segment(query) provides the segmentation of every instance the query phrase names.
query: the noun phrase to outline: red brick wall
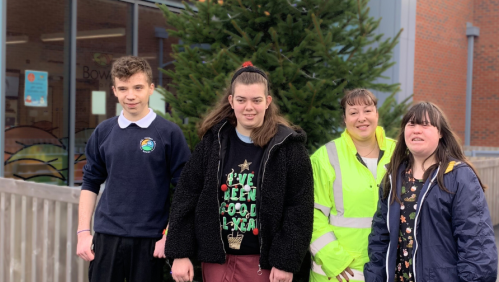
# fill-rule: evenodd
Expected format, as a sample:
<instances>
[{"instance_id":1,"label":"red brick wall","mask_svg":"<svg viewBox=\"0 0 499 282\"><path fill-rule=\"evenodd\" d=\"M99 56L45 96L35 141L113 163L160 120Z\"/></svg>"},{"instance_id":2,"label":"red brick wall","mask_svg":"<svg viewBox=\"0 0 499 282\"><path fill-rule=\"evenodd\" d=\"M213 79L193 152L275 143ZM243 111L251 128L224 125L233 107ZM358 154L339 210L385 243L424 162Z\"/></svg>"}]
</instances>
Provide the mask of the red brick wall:
<instances>
[{"instance_id":1,"label":"red brick wall","mask_svg":"<svg viewBox=\"0 0 499 282\"><path fill-rule=\"evenodd\" d=\"M466 81L467 59L467 49L466 22L473 22L473 0L417 0L417 6L414 81L414 101L432 101L441 107L449 119L453 129L464 142L465 120Z\"/></svg>"},{"instance_id":2,"label":"red brick wall","mask_svg":"<svg viewBox=\"0 0 499 282\"><path fill-rule=\"evenodd\" d=\"M494 113L499 109L499 0L474 0L474 25L480 28L480 36L475 38L474 51L472 116L471 131L471 145L482 146L490 146L499 147L499 120Z\"/></svg>"}]
</instances>

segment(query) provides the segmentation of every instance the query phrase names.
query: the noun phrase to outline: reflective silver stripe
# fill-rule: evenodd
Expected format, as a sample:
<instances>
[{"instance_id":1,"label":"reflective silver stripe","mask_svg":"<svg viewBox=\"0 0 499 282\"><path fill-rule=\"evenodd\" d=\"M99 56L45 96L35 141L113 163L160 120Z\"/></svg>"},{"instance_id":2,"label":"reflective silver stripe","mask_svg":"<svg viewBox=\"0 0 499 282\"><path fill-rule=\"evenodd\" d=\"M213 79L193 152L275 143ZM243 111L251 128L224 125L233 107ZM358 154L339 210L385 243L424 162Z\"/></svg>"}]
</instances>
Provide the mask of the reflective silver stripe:
<instances>
[{"instance_id":1,"label":"reflective silver stripe","mask_svg":"<svg viewBox=\"0 0 499 282\"><path fill-rule=\"evenodd\" d=\"M372 217L358 218L346 218L343 216L345 211L344 212L343 193L342 180L341 171L337 149L335 142L331 141L325 145L327 150L330 163L334 170L336 176L333 185L333 194L334 198L335 206L337 213L336 215L330 215L330 224L334 226L342 227L359 228L371 228L372 222Z\"/></svg>"},{"instance_id":2,"label":"reflective silver stripe","mask_svg":"<svg viewBox=\"0 0 499 282\"><path fill-rule=\"evenodd\" d=\"M312 271L321 275L326 276L327 276L325 272L322 270L321 266L315 263L316 262L312 260Z\"/></svg>"},{"instance_id":3,"label":"reflective silver stripe","mask_svg":"<svg viewBox=\"0 0 499 282\"><path fill-rule=\"evenodd\" d=\"M330 214L330 224L334 226L340 227L359 228L371 228L372 224L372 217L354 218L346 218L342 216L334 215Z\"/></svg>"},{"instance_id":4,"label":"reflective silver stripe","mask_svg":"<svg viewBox=\"0 0 499 282\"><path fill-rule=\"evenodd\" d=\"M323 248L330 243L337 240L333 232L329 232L324 234L315 240L310 246L311 251L313 256L314 256Z\"/></svg>"},{"instance_id":5,"label":"reflective silver stripe","mask_svg":"<svg viewBox=\"0 0 499 282\"><path fill-rule=\"evenodd\" d=\"M315 203L314 204L314 208L322 211L323 214L327 217L329 217L331 208Z\"/></svg>"},{"instance_id":6,"label":"reflective silver stripe","mask_svg":"<svg viewBox=\"0 0 499 282\"><path fill-rule=\"evenodd\" d=\"M355 269L351 269L354 275L353 277L348 274L347 272L347 276L348 276L350 280L365 281L365 276L364 278L363 272L360 271ZM327 276L325 272L323 271L321 266L315 263L315 261L312 261L312 271L318 274L325 276Z\"/></svg>"},{"instance_id":7,"label":"reflective silver stripe","mask_svg":"<svg viewBox=\"0 0 499 282\"><path fill-rule=\"evenodd\" d=\"M344 213L343 197L342 180L340 165L338 155L337 148L335 142L331 141L325 145L326 147L330 163L333 168L335 172L335 179L333 183L333 190L335 205L336 210L338 215L342 216Z\"/></svg>"}]
</instances>

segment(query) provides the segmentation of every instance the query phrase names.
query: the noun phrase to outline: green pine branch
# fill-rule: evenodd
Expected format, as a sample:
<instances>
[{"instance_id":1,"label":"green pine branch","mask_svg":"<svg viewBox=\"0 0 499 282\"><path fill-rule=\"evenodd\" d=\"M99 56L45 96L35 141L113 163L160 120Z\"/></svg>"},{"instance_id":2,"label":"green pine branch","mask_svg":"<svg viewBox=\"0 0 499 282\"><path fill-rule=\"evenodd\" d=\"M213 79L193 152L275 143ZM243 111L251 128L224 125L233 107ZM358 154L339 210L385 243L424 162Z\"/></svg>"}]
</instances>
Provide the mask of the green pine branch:
<instances>
[{"instance_id":1,"label":"green pine branch","mask_svg":"<svg viewBox=\"0 0 499 282\"><path fill-rule=\"evenodd\" d=\"M339 104L345 90L361 87L393 94L379 107L381 122L390 134L396 134L396 122L407 109L407 100L400 104L396 103L394 94L399 85L380 83L379 79L385 70L392 66L391 55L400 35L387 39L374 33L381 20L370 17L366 0L340 0L334 1L312 0L302 1L294 0L252 1L227 0L221 5L216 1L196 2L197 14L187 3L185 10L176 15L163 5L158 5L164 14L170 35L182 40L183 45L173 45L174 70L163 70L164 74L172 78L168 91L164 88L157 88L172 108L172 113L164 116L180 125L192 150L198 141L196 126L223 93L232 73L242 62L249 60L267 72L270 80L275 103L279 105L283 114L294 123L304 128L308 136L307 149L311 152L342 133L342 111ZM199 48L197 44L209 44L209 50Z\"/></svg>"}]
</instances>

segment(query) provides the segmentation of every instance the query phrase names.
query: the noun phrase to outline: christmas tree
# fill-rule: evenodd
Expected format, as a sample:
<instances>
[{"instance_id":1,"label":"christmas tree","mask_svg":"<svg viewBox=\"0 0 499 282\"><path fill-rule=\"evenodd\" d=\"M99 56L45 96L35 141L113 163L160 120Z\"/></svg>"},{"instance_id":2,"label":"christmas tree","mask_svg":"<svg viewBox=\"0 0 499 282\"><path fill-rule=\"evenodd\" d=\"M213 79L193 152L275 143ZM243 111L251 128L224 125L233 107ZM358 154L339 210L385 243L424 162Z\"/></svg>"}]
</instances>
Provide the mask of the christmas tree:
<instances>
[{"instance_id":1,"label":"christmas tree","mask_svg":"<svg viewBox=\"0 0 499 282\"><path fill-rule=\"evenodd\" d=\"M386 136L396 139L400 132L400 128L402 117L407 111L411 105L410 100L412 99L412 95L403 100L401 103L397 103L395 96L396 92L394 92L389 96L387 97L382 105L378 108L379 118L379 125L383 126L385 130Z\"/></svg>"},{"instance_id":2,"label":"christmas tree","mask_svg":"<svg viewBox=\"0 0 499 282\"><path fill-rule=\"evenodd\" d=\"M194 7L185 3L185 10L178 14L171 12L165 5L158 5L163 12L167 23L173 29L168 31L171 36L179 38L182 44L174 45L174 70L163 71L172 78L172 92L159 89L171 107L172 113L165 116L180 125L192 151L199 140L197 136L196 125L222 94L233 72L245 61L251 60L254 65L267 72L271 83L272 95L284 115L307 132L308 140L307 146L310 152L336 137L342 132L342 110L339 103L346 89L364 88L394 93L398 88L397 84L390 85L376 82L383 72L394 64L390 60L399 35L383 41L382 36L374 33L380 21L369 16L368 0L336 0L332 1L316 0L299 1L295 0L238 0L196 2ZM390 117L390 123L400 118L400 110L405 108L396 105L392 95L380 116ZM189 121L184 125L185 117Z\"/></svg>"}]
</instances>

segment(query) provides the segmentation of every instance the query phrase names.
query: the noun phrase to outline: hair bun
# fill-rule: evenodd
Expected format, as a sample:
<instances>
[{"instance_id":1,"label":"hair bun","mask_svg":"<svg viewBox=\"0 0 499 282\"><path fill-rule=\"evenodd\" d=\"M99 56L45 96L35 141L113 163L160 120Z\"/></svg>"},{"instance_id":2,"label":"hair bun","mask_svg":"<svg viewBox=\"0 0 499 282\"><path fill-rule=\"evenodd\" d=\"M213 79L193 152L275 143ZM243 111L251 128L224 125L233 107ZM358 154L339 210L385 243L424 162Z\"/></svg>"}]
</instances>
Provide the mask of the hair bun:
<instances>
[{"instance_id":1,"label":"hair bun","mask_svg":"<svg viewBox=\"0 0 499 282\"><path fill-rule=\"evenodd\" d=\"M243 63L242 66L243 67L253 66L252 62L251 61L247 61Z\"/></svg>"}]
</instances>

